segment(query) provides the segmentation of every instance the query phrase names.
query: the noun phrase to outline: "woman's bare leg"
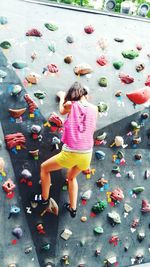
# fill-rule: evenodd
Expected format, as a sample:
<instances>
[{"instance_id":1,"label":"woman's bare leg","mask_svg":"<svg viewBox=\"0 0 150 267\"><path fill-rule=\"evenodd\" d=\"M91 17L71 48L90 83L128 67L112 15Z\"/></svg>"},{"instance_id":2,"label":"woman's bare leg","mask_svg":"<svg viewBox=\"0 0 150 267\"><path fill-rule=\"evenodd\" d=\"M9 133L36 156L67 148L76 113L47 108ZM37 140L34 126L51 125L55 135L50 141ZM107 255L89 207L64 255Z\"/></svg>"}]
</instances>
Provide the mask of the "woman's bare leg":
<instances>
[{"instance_id":1,"label":"woman's bare leg","mask_svg":"<svg viewBox=\"0 0 150 267\"><path fill-rule=\"evenodd\" d=\"M42 198L45 200L47 200L49 196L50 187L51 183L51 177L50 173L51 171L55 171L63 168L57 163L55 158L57 157L55 156L52 157L41 164L41 174L40 172L41 180L42 194Z\"/></svg>"},{"instance_id":2,"label":"woman's bare leg","mask_svg":"<svg viewBox=\"0 0 150 267\"><path fill-rule=\"evenodd\" d=\"M69 197L70 207L75 210L76 210L77 206L78 190L78 185L76 177L81 171L77 166L75 166L69 170L67 174L68 184L68 189Z\"/></svg>"}]
</instances>

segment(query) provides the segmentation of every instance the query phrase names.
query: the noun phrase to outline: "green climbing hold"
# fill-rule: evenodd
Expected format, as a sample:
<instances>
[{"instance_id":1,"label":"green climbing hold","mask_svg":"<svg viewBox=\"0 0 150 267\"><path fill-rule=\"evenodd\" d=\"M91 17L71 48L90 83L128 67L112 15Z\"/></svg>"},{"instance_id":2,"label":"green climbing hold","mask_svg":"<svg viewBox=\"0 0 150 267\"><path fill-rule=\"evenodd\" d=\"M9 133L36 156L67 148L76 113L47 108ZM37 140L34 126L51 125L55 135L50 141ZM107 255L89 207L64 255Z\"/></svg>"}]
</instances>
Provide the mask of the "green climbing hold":
<instances>
[{"instance_id":1,"label":"green climbing hold","mask_svg":"<svg viewBox=\"0 0 150 267\"><path fill-rule=\"evenodd\" d=\"M85 244L85 240L81 240L80 242L80 246L83 247Z\"/></svg>"},{"instance_id":2,"label":"green climbing hold","mask_svg":"<svg viewBox=\"0 0 150 267\"><path fill-rule=\"evenodd\" d=\"M14 85L14 86L11 93L13 96L17 96L22 90L22 87L19 85Z\"/></svg>"},{"instance_id":3,"label":"green climbing hold","mask_svg":"<svg viewBox=\"0 0 150 267\"><path fill-rule=\"evenodd\" d=\"M124 158L124 156L123 152L119 150L116 155L118 156L116 157L120 159Z\"/></svg>"},{"instance_id":4,"label":"green climbing hold","mask_svg":"<svg viewBox=\"0 0 150 267\"><path fill-rule=\"evenodd\" d=\"M12 63L12 66L17 69L22 69L26 67L27 67L27 63L19 61L17 62Z\"/></svg>"},{"instance_id":5,"label":"green climbing hold","mask_svg":"<svg viewBox=\"0 0 150 267\"><path fill-rule=\"evenodd\" d=\"M133 59L139 56L139 53L137 51L131 50L126 50L128 51L123 51L122 54L124 58Z\"/></svg>"},{"instance_id":6,"label":"green climbing hold","mask_svg":"<svg viewBox=\"0 0 150 267\"><path fill-rule=\"evenodd\" d=\"M103 87L107 87L107 78L105 77L101 77L98 82L99 86Z\"/></svg>"},{"instance_id":7,"label":"green climbing hold","mask_svg":"<svg viewBox=\"0 0 150 267\"><path fill-rule=\"evenodd\" d=\"M55 31L58 30L58 26L54 24L50 23L46 23L44 24L47 29L51 31Z\"/></svg>"},{"instance_id":8,"label":"green climbing hold","mask_svg":"<svg viewBox=\"0 0 150 267\"><path fill-rule=\"evenodd\" d=\"M41 91L38 91L34 93L34 96L38 98L39 99L44 99L46 95L46 93Z\"/></svg>"},{"instance_id":9,"label":"green climbing hold","mask_svg":"<svg viewBox=\"0 0 150 267\"><path fill-rule=\"evenodd\" d=\"M120 167L118 166L114 166L112 170L112 173L116 173L114 174L120 173Z\"/></svg>"},{"instance_id":10,"label":"green climbing hold","mask_svg":"<svg viewBox=\"0 0 150 267\"><path fill-rule=\"evenodd\" d=\"M102 227L100 226L98 226L94 228L93 231L97 234L102 234L104 232Z\"/></svg>"},{"instance_id":11,"label":"green climbing hold","mask_svg":"<svg viewBox=\"0 0 150 267\"><path fill-rule=\"evenodd\" d=\"M105 102L101 102L97 105L98 109L98 112L102 113L103 112L107 112L108 108L108 106Z\"/></svg>"},{"instance_id":12,"label":"green climbing hold","mask_svg":"<svg viewBox=\"0 0 150 267\"><path fill-rule=\"evenodd\" d=\"M67 185L63 185L62 189L63 191L67 191L68 190L68 186Z\"/></svg>"},{"instance_id":13,"label":"green climbing hold","mask_svg":"<svg viewBox=\"0 0 150 267\"><path fill-rule=\"evenodd\" d=\"M144 191L146 189L144 187L140 186L138 187L136 187L132 189L133 193L136 193L137 194Z\"/></svg>"},{"instance_id":14,"label":"green climbing hold","mask_svg":"<svg viewBox=\"0 0 150 267\"><path fill-rule=\"evenodd\" d=\"M11 46L10 42L6 41L5 41L1 43L0 42L0 47L4 49L9 49Z\"/></svg>"},{"instance_id":15,"label":"green climbing hold","mask_svg":"<svg viewBox=\"0 0 150 267\"><path fill-rule=\"evenodd\" d=\"M96 214L97 214L103 211L107 206L107 201L105 200L101 201L98 201L94 206L93 204L92 211Z\"/></svg>"},{"instance_id":16,"label":"green climbing hold","mask_svg":"<svg viewBox=\"0 0 150 267\"><path fill-rule=\"evenodd\" d=\"M140 126L137 122L133 121L132 120L131 125L132 130L135 130L140 129Z\"/></svg>"},{"instance_id":17,"label":"green climbing hold","mask_svg":"<svg viewBox=\"0 0 150 267\"><path fill-rule=\"evenodd\" d=\"M55 45L52 41L48 46L48 48L51 52L55 53L56 49L55 50Z\"/></svg>"},{"instance_id":18,"label":"green climbing hold","mask_svg":"<svg viewBox=\"0 0 150 267\"><path fill-rule=\"evenodd\" d=\"M41 250L46 251L50 250L50 243L46 243L42 245L41 246Z\"/></svg>"},{"instance_id":19,"label":"green climbing hold","mask_svg":"<svg viewBox=\"0 0 150 267\"><path fill-rule=\"evenodd\" d=\"M113 62L113 64L114 68L118 70L122 67L124 63L121 61L117 61Z\"/></svg>"}]
</instances>

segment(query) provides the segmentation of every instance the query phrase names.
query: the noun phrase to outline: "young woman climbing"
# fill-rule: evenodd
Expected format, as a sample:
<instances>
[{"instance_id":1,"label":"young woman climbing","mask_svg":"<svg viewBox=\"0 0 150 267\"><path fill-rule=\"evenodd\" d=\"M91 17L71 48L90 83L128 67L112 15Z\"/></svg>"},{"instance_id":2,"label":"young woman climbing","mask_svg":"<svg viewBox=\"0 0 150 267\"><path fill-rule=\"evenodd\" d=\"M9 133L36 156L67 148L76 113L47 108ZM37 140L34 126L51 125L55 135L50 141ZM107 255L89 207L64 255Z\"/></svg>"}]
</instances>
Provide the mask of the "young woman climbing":
<instances>
[{"instance_id":1,"label":"young woman climbing","mask_svg":"<svg viewBox=\"0 0 150 267\"><path fill-rule=\"evenodd\" d=\"M64 129L61 141L63 142L62 151L56 155L50 158L41 164L41 178L42 194L40 200L42 205L47 206L49 203L49 194L51 182L51 172L64 168L68 169L67 175L68 185L69 199L69 203L65 203L65 208L69 211L71 216L74 217L76 216L77 207L78 185L76 177L80 174L80 172L89 168L91 160L92 155L93 143L93 135L96 128L96 122L97 118L98 110L96 106L88 102L88 93L87 89L82 86L79 82L75 82L70 88L66 94L64 91L59 91L57 95L59 99L59 110L61 115L68 115L64 123Z\"/></svg>"}]
</instances>

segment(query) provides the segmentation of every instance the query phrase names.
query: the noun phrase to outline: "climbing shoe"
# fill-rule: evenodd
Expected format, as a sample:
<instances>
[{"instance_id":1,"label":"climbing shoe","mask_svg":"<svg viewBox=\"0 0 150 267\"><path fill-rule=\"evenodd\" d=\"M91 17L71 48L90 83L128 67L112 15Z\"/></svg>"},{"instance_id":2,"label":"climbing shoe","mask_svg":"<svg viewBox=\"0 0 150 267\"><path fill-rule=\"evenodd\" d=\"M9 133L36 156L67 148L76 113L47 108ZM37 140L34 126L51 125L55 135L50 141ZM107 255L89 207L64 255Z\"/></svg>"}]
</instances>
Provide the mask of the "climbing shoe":
<instances>
[{"instance_id":1,"label":"climbing shoe","mask_svg":"<svg viewBox=\"0 0 150 267\"><path fill-rule=\"evenodd\" d=\"M65 209L70 212L71 217L74 218L76 216L77 210L78 209L75 209L71 208L69 203L65 203L64 206Z\"/></svg>"}]
</instances>

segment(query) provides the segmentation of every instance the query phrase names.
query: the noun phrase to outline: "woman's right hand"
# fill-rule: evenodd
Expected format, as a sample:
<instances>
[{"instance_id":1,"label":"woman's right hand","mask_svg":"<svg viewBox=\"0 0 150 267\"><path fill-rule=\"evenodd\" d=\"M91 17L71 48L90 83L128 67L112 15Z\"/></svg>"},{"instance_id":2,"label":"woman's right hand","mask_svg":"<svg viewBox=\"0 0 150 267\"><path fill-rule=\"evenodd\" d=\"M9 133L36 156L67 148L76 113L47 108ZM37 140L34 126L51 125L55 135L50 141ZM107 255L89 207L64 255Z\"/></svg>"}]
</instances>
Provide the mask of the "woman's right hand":
<instances>
[{"instance_id":1,"label":"woman's right hand","mask_svg":"<svg viewBox=\"0 0 150 267\"><path fill-rule=\"evenodd\" d=\"M64 99L66 94L64 91L58 91L56 95L57 95L57 97L61 98L59 99Z\"/></svg>"}]
</instances>

